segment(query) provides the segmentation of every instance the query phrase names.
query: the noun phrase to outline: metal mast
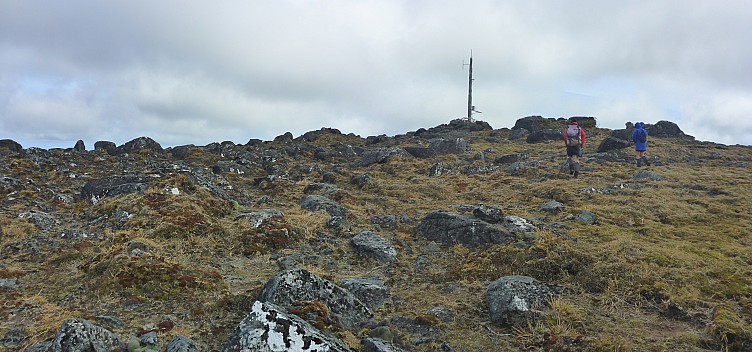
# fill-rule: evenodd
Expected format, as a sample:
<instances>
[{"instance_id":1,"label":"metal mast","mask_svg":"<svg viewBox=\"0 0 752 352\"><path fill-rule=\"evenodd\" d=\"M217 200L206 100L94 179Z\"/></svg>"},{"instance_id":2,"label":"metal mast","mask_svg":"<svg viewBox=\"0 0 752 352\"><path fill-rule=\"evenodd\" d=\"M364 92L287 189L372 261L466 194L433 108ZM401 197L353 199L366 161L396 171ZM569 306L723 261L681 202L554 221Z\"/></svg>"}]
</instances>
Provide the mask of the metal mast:
<instances>
[{"instance_id":1,"label":"metal mast","mask_svg":"<svg viewBox=\"0 0 752 352\"><path fill-rule=\"evenodd\" d=\"M473 112L478 113L482 113L476 110L472 103L472 84L474 79L472 78L473 70L472 63L473 65L472 50L471 52L469 64L463 64L463 66L467 65L469 66L468 89L468 108L467 115L468 123L471 124L474 122L472 116Z\"/></svg>"},{"instance_id":2,"label":"metal mast","mask_svg":"<svg viewBox=\"0 0 752 352\"><path fill-rule=\"evenodd\" d=\"M472 101L472 84L473 80L472 76L473 68L473 64L472 51L471 54L469 64L469 68L468 91L468 110L467 115L469 124L470 123L472 123L472 113L474 109L473 110Z\"/></svg>"}]
</instances>

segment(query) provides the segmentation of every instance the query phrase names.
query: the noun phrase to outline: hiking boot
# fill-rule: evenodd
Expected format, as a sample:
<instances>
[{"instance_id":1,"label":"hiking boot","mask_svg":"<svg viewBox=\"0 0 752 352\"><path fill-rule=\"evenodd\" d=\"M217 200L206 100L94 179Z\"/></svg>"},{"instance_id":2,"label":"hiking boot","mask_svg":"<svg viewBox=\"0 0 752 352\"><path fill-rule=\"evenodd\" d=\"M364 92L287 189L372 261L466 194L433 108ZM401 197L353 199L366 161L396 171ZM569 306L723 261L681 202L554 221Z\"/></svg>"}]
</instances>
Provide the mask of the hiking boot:
<instances>
[{"instance_id":1,"label":"hiking boot","mask_svg":"<svg viewBox=\"0 0 752 352\"><path fill-rule=\"evenodd\" d=\"M650 163L647 157L645 156L643 156L642 159L644 162L646 166L650 166Z\"/></svg>"},{"instance_id":2,"label":"hiking boot","mask_svg":"<svg viewBox=\"0 0 752 352\"><path fill-rule=\"evenodd\" d=\"M637 167L641 167L641 159L636 159L636 165Z\"/></svg>"},{"instance_id":3,"label":"hiking boot","mask_svg":"<svg viewBox=\"0 0 752 352\"><path fill-rule=\"evenodd\" d=\"M580 169L580 165L579 162L574 164L574 170L572 174L575 178L577 178L579 174Z\"/></svg>"}]
</instances>

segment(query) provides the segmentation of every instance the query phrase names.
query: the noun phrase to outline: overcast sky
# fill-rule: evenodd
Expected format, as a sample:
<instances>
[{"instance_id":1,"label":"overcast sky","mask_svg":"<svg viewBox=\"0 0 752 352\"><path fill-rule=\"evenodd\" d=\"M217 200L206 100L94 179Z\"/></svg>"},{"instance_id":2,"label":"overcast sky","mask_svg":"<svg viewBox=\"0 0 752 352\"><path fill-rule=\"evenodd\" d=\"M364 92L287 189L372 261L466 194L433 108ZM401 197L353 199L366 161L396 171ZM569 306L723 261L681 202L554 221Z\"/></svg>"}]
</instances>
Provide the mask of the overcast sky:
<instances>
[{"instance_id":1,"label":"overcast sky","mask_svg":"<svg viewBox=\"0 0 752 352\"><path fill-rule=\"evenodd\" d=\"M727 144L752 145L752 6L745 0L578 1L498 0L326 0L208 1L172 0L84 1L0 0L0 139L13 139L26 147L70 147L81 138L91 150L95 141L106 140L120 145L140 136L150 136L164 147L227 141L245 143L252 138L269 140L288 131L296 136L325 126L360 135L394 135L447 123L467 114L468 60L473 52L473 102L482 113L474 116L496 128L512 127L517 119L535 114L547 117L595 116L600 127L623 128L626 121L672 121L695 138Z\"/></svg>"}]
</instances>

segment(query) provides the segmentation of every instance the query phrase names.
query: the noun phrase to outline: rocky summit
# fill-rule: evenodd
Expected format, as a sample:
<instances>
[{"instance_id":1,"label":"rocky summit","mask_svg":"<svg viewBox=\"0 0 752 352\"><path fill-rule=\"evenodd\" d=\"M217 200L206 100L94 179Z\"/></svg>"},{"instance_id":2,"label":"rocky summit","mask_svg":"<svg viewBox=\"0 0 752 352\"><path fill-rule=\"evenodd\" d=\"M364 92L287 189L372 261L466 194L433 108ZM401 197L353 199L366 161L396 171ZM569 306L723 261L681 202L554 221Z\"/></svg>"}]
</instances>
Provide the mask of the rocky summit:
<instances>
[{"instance_id":1,"label":"rocky summit","mask_svg":"<svg viewBox=\"0 0 752 352\"><path fill-rule=\"evenodd\" d=\"M493 129L487 122L459 120L399 135L362 137L327 127L295 137L289 131L270 141L251 139L243 145L232 142L165 147L145 136L121 145L97 140L92 151L81 141L66 149L25 148L11 139L0 140L0 351L367 351L749 351L752 345L752 179L748 168L752 147L699 142L668 120L647 125L649 163L635 164L630 124L618 131L598 127L596 117L574 117L587 134L578 178L569 173L562 135L566 119L532 116L519 119L512 128Z\"/></svg>"}]
</instances>

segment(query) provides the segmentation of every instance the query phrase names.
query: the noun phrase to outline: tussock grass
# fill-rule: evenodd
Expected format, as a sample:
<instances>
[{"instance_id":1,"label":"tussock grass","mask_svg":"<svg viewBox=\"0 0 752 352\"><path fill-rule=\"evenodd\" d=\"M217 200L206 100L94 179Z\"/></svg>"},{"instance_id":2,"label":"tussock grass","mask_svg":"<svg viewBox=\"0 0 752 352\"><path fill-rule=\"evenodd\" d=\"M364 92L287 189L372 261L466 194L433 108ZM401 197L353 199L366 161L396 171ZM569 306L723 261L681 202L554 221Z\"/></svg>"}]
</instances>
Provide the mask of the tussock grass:
<instances>
[{"instance_id":1,"label":"tussock grass","mask_svg":"<svg viewBox=\"0 0 752 352\"><path fill-rule=\"evenodd\" d=\"M19 326L30 336L25 346L51 337L66 317L119 316L127 325L112 329L126 339L143 326L168 316L177 327L163 333L165 341L178 334L191 337L208 350L216 350L244 316L268 279L280 269L277 258L296 257L300 266L335 282L349 277L380 277L390 286L392 300L375 310L377 321L398 314L441 329L439 341L411 347L416 351L435 351L443 340L459 351L496 350L647 351L742 351L752 340L752 214L752 179L743 164L752 160L752 148L698 143L679 138L651 138L648 155L659 161L649 168L636 169L628 151L622 160L601 162L592 155L608 131L589 127L582 174L576 180L559 171L565 158L561 141L532 144L507 139L507 131L475 132L467 136L473 150L465 155L449 155L426 159L390 157L383 163L355 169L347 159L314 160L311 148L294 157L284 154L286 143L270 143L281 159L275 165L284 175L258 183L256 178L267 176L263 170L217 176L232 199L223 198L194 183L182 171L160 175L145 193L103 198L96 206L84 201L54 207L58 220L96 231L98 237L61 240L58 233L47 233L16 214L33 209L42 211L53 195L48 190L29 188L11 195L0 215L3 236L0 240L0 278L17 278L23 283L19 289L1 291L0 336ZM470 248L432 244L415 235L415 228L424 215L435 210L456 211L459 204L486 204L540 225L531 243ZM521 327L496 327L489 322L485 292L487 283L506 275L529 275L556 288L559 294L543 309L547 319ZM330 197L348 207L348 227L339 231L327 228L328 214L301 209L304 187L312 182L320 182L324 171L337 175L337 189ZM8 176L59 185L66 194L75 195L78 186L67 174L25 159L11 158L3 166ZM356 255L349 244L350 237L367 228L389 239L399 250L398 263L387 265ZM93 178L123 173L115 157L55 153L69 164L88 165L95 161L103 167L75 171ZM495 157L527 152L531 168L521 175L509 175ZM329 149L366 144L362 138L324 133L313 143ZM254 227L237 215L265 209L279 209L285 216ZM221 156L194 149L185 162L210 169ZM393 215L398 219L397 229L384 229L372 224L371 218ZM433 307L444 307L452 313L452 321L441 321L426 313ZM542 213L538 207L553 199L566 205L560 213ZM574 216L586 210L597 215L596 224L577 223ZM164 161L162 156L147 153L133 156L148 165ZM369 332L365 330L340 335L353 346ZM496 167L490 173L462 174L463 166ZM429 176L432 165L443 162L450 172L440 176ZM649 171L663 178L659 181L634 179L639 171ZM371 181L361 186L349 183L351 177L368 173ZM401 140L402 145L427 145L430 141L417 138ZM119 210L132 215L123 222L113 217ZM164 187L178 187L179 195L162 193ZM609 194L586 192L582 189L609 189ZM315 164L322 172L299 171ZM402 339L410 342L409 333L402 331ZM483 150L486 159L473 160Z\"/></svg>"}]
</instances>

